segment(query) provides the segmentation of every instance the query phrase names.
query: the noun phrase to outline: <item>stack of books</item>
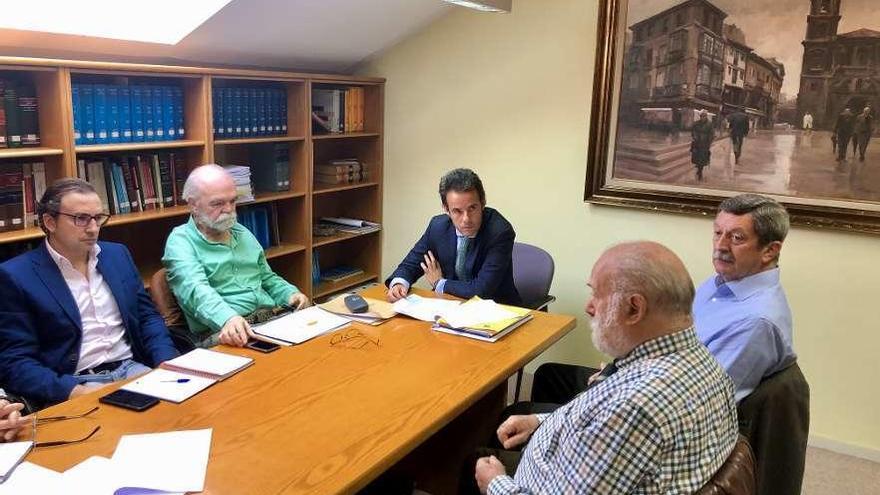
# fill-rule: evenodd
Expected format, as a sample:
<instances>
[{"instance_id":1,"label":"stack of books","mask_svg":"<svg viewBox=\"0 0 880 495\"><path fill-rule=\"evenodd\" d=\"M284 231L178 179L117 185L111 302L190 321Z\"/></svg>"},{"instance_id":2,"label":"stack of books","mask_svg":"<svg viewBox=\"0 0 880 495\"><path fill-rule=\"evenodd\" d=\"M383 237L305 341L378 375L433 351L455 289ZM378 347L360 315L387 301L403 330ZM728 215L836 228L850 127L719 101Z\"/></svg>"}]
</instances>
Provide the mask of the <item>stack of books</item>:
<instances>
[{"instance_id":1,"label":"stack of books","mask_svg":"<svg viewBox=\"0 0 880 495\"><path fill-rule=\"evenodd\" d=\"M184 93L181 86L156 85L87 84L74 82L72 86L72 96L75 144L80 145L173 140L185 139L184 110Z\"/></svg>"},{"instance_id":2,"label":"stack of books","mask_svg":"<svg viewBox=\"0 0 880 495\"><path fill-rule=\"evenodd\" d=\"M334 227L337 230L343 232L357 234L363 234L375 232L381 230L381 225L377 223L365 220L343 217L321 217L319 223Z\"/></svg>"},{"instance_id":3,"label":"stack of books","mask_svg":"<svg viewBox=\"0 0 880 495\"><path fill-rule=\"evenodd\" d=\"M346 279L351 278L364 273L364 270L359 268L346 265L338 265L333 267L321 269L320 274L320 280L330 282L339 282Z\"/></svg>"},{"instance_id":4,"label":"stack of books","mask_svg":"<svg viewBox=\"0 0 880 495\"><path fill-rule=\"evenodd\" d=\"M315 181L316 185L336 185L357 184L369 180L365 166L356 158L348 158L346 159L334 159L325 164L315 165Z\"/></svg>"},{"instance_id":5,"label":"stack of books","mask_svg":"<svg viewBox=\"0 0 880 495\"><path fill-rule=\"evenodd\" d=\"M36 210L36 203L42 196L46 188L46 181L45 164L41 162L25 163L12 162L3 164L0 170L0 232L22 229L28 226L37 225Z\"/></svg>"},{"instance_id":6,"label":"stack of books","mask_svg":"<svg viewBox=\"0 0 880 495\"><path fill-rule=\"evenodd\" d=\"M433 329L441 332L489 342L495 342L533 318L529 309L497 304L491 300L484 300L476 296L466 302L446 312L436 319Z\"/></svg>"},{"instance_id":7,"label":"stack of books","mask_svg":"<svg viewBox=\"0 0 880 495\"><path fill-rule=\"evenodd\" d=\"M39 129L38 102L35 89L32 84L17 81L0 79L0 148L30 146L39 146L41 142Z\"/></svg>"},{"instance_id":8,"label":"stack of books","mask_svg":"<svg viewBox=\"0 0 880 495\"><path fill-rule=\"evenodd\" d=\"M251 181L251 172L250 167L246 166L230 165L224 167L230 174L232 176L236 186L237 196L237 201L240 203L244 203L254 201L254 196Z\"/></svg>"}]
</instances>

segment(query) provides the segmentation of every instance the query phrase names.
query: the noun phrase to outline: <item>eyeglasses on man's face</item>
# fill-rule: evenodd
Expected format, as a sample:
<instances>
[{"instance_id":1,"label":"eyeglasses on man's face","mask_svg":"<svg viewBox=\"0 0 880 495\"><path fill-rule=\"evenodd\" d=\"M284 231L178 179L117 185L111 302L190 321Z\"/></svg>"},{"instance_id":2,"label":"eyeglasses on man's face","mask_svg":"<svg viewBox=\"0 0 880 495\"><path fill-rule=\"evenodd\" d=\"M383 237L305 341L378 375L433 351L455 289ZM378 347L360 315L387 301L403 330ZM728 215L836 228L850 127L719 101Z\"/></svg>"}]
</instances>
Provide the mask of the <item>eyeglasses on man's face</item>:
<instances>
[{"instance_id":1,"label":"eyeglasses on man's face","mask_svg":"<svg viewBox=\"0 0 880 495\"><path fill-rule=\"evenodd\" d=\"M58 211L56 214L66 216L71 218L77 227L85 227L89 225L92 220L94 220L97 226L100 227L107 223L111 216L111 215L104 213L100 213L95 215L91 215L86 213L79 213L73 214Z\"/></svg>"}]
</instances>

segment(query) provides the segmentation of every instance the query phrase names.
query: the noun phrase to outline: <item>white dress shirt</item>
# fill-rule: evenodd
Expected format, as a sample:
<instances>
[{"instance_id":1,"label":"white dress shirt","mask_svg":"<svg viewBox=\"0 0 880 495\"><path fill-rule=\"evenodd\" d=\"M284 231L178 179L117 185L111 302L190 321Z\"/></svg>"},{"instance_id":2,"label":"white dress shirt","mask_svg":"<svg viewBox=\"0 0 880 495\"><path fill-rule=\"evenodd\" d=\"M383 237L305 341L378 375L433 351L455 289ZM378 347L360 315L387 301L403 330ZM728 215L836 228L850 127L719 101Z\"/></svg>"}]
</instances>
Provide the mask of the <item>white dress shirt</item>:
<instances>
[{"instance_id":1,"label":"white dress shirt","mask_svg":"<svg viewBox=\"0 0 880 495\"><path fill-rule=\"evenodd\" d=\"M82 338L78 363L76 369L78 373L102 364L132 358L133 354L125 338L125 329L117 303L108 285L96 267L101 248L96 243L89 256L88 265L88 279L73 267L71 262L52 248L46 240L47 250L57 265L77 305L81 318Z\"/></svg>"}]
</instances>

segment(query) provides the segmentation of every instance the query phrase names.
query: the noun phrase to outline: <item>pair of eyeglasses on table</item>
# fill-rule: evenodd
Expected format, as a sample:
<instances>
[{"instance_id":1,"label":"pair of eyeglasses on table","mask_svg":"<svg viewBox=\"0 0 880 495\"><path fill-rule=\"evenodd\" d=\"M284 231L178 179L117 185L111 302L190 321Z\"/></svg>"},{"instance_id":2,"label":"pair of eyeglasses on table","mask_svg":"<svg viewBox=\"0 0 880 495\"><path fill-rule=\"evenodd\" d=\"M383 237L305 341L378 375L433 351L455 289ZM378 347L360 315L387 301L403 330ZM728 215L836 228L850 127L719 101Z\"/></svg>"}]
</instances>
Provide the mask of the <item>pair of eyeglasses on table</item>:
<instances>
[{"instance_id":1,"label":"pair of eyeglasses on table","mask_svg":"<svg viewBox=\"0 0 880 495\"><path fill-rule=\"evenodd\" d=\"M37 426L41 424L46 424L58 422L66 420L84 418L99 410L100 406L96 406L91 409L81 414L39 417L37 413L33 413L33 424L32 428L33 444L33 448L47 447L51 447L64 445L82 442L87 440L96 434L100 429L100 425L96 425L88 434L80 438L67 440L61 440L40 442L36 440L36 436Z\"/></svg>"}]
</instances>

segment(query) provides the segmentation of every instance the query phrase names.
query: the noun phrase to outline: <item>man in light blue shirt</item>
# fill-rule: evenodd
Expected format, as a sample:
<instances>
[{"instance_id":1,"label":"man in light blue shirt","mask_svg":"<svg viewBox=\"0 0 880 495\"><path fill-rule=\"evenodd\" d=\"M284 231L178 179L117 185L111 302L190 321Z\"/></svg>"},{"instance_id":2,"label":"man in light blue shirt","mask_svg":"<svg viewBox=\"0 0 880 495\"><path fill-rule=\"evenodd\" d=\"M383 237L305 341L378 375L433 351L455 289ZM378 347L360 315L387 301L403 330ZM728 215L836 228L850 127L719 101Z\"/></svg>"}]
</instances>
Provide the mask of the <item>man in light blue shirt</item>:
<instances>
[{"instance_id":1,"label":"man in light blue shirt","mask_svg":"<svg viewBox=\"0 0 880 495\"><path fill-rule=\"evenodd\" d=\"M795 361L796 356L792 348L792 316L785 294L780 284L778 262L782 246L789 229L789 218L785 208L772 199L754 194L744 194L722 201L714 223L713 250L713 264L717 273L702 284L697 291L693 308L698 338L705 344L731 377L736 387L735 399L739 402L753 391L763 378L783 369Z\"/></svg>"}]
</instances>

